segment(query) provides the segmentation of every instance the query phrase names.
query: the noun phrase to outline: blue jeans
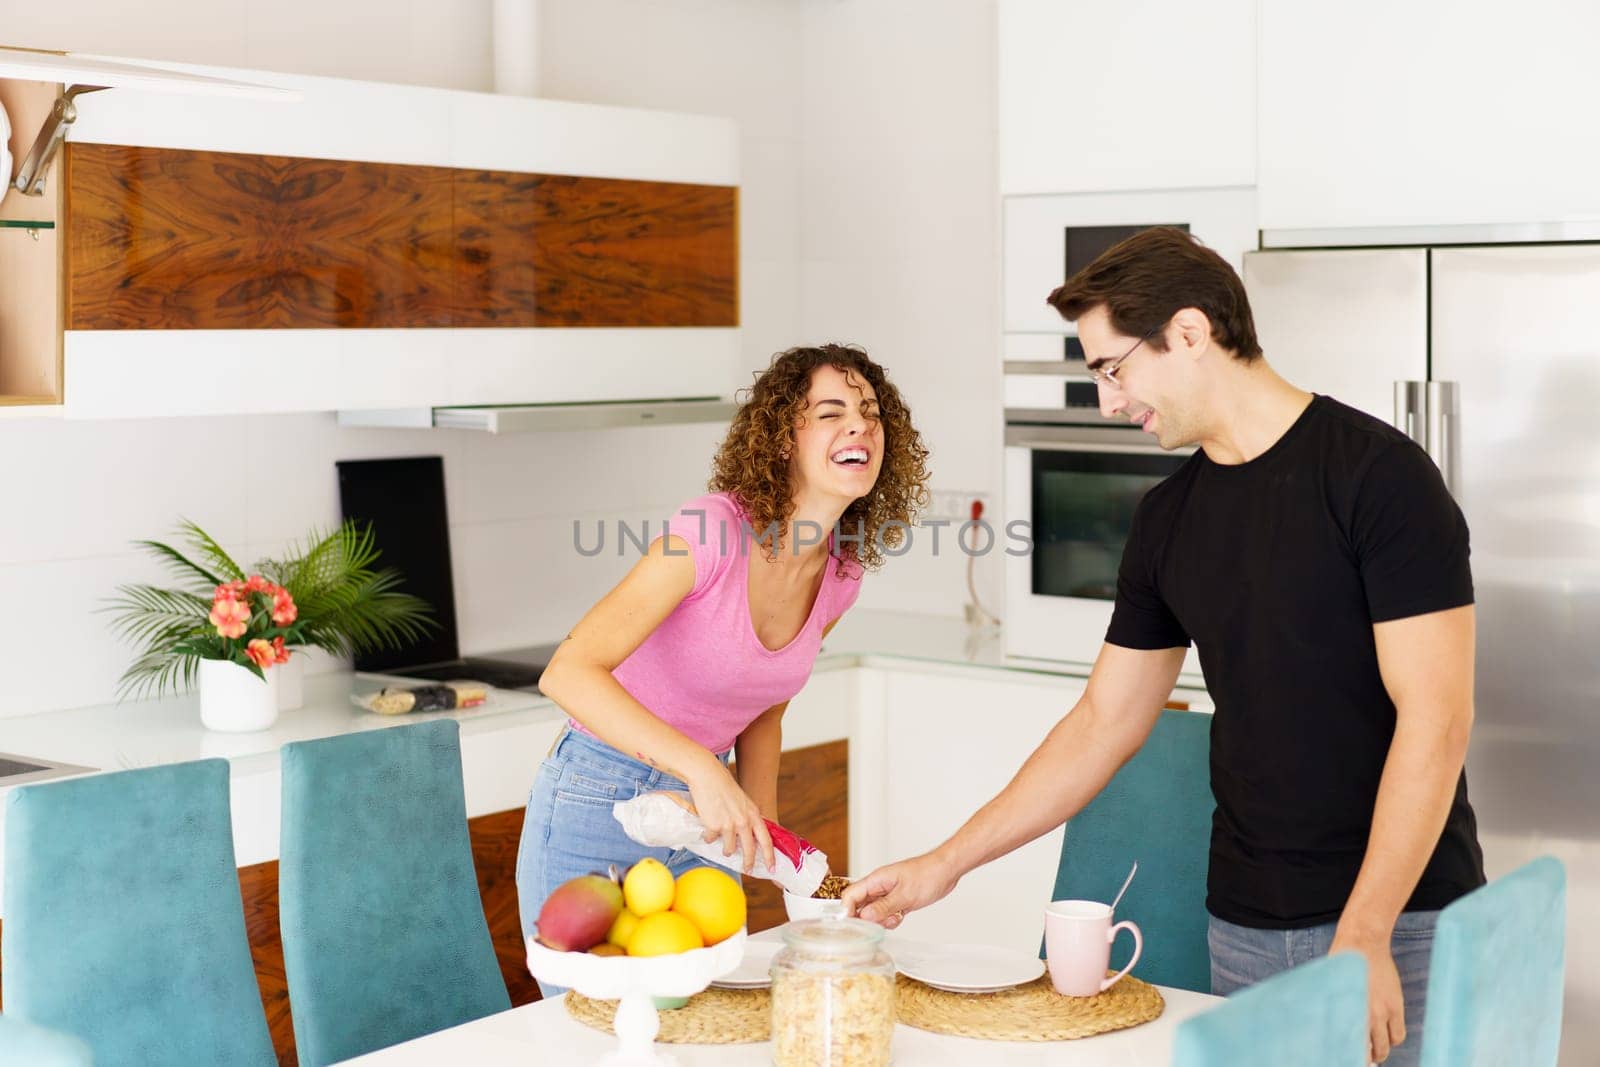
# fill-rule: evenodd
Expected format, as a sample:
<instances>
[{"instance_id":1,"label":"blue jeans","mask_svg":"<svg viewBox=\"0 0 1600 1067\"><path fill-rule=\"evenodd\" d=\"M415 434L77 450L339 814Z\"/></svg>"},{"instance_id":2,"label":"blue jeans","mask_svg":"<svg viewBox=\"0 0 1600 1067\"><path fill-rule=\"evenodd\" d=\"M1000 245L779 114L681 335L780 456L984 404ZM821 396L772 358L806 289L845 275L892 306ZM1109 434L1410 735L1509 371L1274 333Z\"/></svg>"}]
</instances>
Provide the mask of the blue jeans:
<instances>
[{"instance_id":1,"label":"blue jeans","mask_svg":"<svg viewBox=\"0 0 1600 1067\"><path fill-rule=\"evenodd\" d=\"M1254 929L1235 925L1210 916L1208 934L1213 994L1225 996L1291 968L1329 954L1337 924L1290 930ZM1415 1067L1420 1062L1424 1009L1437 911L1402 912L1395 925L1390 947L1401 980L1405 1017L1405 1040L1392 1049L1384 1067Z\"/></svg>"},{"instance_id":2,"label":"blue jeans","mask_svg":"<svg viewBox=\"0 0 1600 1067\"><path fill-rule=\"evenodd\" d=\"M568 728L539 769L529 799L520 840L516 871L520 920L524 938L532 932L547 896L566 881L590 873L605 873L609 864L616 864L620 871L647 855L662 861L676 876L692 868L711 865L687 849L648 848L629 839L612 814L612 805L650 791L688 791L688 786L675 777L626 756L597 739ZM539 983L543 997L553 997L566 989ZM727 752L718 757L726 764Z\"/></svg>"}]
</instances>

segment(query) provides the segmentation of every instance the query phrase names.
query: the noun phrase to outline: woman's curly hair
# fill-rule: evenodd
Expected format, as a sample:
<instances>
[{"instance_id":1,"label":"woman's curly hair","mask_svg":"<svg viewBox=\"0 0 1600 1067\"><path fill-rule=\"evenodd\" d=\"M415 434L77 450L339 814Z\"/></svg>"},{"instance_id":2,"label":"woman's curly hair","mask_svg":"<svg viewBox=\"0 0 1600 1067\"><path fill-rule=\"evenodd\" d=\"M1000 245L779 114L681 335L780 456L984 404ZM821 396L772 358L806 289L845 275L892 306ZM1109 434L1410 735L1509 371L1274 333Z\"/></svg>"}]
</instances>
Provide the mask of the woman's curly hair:
<instances>
[{"instance_id":1,"label":"woman's curly hair","mask_svg":"<svg viewBox=\"0 0 1600 1067\"><path fill-rule=\"evenodd\" d=\"M731 494L746 513L752 529L759 534L776 524L785 529L793 511L789 456L794 449L796 428L804 418L813 370L826 365L869 382L874 390L884 434L884 454L879 475L870 493L852 502L840 518L839 527L845 534L834 547L842 576L848 559L869 570L883 563L883 548L901 545L919 510L928 503L928 451L913 424L909 408L885 371L858 346L832 344L798 347L777 354L748 390L713 461L709 490ZM768 542L768 556L777 554L776 540Z\"/></svg>"}]
</instances>

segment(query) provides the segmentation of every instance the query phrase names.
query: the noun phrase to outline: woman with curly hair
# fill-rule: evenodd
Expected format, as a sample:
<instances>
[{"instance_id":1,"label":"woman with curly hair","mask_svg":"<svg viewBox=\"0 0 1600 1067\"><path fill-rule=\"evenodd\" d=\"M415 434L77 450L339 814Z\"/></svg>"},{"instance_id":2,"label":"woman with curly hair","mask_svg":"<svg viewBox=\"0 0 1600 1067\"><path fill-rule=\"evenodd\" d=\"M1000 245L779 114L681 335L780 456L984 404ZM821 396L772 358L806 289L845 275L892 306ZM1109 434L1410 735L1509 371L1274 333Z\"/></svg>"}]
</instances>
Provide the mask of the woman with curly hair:
<instances>
[{"instance_id":1,"label":"woman with curly hair","mask_svg":"<svg viewBox=\"0 0 1600 1067\"><path fill-rule=\"evenodd\" d=\"M857 347L831 344L783 351L755 381L715 456L708 494L685 504L626 577L581 619L557 651L538 684L571 718L538 775L526 811L516 879L524 932L531 928L547 895L571 877L630 862L650 852L626 837L611 815L611 804L653 790L687 790L711 841L721 839L724 856L740 851L747 872L758 857L771 866L773 849L762 818L778 821L777 777L783 712L809 676L823 637L856 600L863 571L881 566L884 548L898 547L926 497L927 452L899 392L879 365ZM654 850L676 875L702 862L688 850Z\"/></svg>"}]
</instances>

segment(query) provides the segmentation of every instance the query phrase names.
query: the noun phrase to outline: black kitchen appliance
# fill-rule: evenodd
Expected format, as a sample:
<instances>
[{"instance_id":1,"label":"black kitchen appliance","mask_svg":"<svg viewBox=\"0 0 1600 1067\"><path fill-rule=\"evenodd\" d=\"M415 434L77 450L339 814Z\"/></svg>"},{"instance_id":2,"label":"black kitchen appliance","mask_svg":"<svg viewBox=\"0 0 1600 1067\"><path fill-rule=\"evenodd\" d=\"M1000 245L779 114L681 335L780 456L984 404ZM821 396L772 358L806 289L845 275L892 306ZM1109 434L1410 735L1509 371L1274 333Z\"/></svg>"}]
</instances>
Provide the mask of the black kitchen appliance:
<instances>
[{"instance_id":1,"label":"black kitchen appliance","mask_svg":"<svg viewBox=\"0 0 1600 1067\"><path fill-rule=\"evenodd\" d=\"M459 652L442 459L439 455L336 462L343 517L371 527L380 556L377 566L397 568L403 579L400 589L424 600L434 609L435 628L418 641L398 649L388 648L357 655L354 664L357 671L431 680L473 679L498 688L537 691L537 680L554 652L554 644L496 651L484 656L462 657Z\"/></svg>"}]
</instances>

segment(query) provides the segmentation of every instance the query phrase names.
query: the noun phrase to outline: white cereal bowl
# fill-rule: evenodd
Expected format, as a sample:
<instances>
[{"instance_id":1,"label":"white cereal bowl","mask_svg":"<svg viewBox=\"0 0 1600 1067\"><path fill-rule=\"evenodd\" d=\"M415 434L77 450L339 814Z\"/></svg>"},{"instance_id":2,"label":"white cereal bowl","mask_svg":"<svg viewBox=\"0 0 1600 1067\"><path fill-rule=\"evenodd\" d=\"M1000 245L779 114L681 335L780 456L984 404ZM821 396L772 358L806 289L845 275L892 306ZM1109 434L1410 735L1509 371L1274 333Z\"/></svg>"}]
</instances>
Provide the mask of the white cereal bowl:
<instances>
[{"instance_id":1,"label":"white cereal bowl","mask_svg":"<svg viewBox=\"0 0 1600 1067\"><path fill-rule=\"evenodd\" d=\"M837 899L820 899L812 897L803 897L784 891L783 896L786 913L791 921L814 919L841 918L846 917L846 907L844 901Z\"/></svg>"},{"instance_id":2,"label":"white cereal bowl","mask_svg":"<svg viewBox=\"0 0 1600 1067\"><path fill-rule=\"evenodd\" d=\"M712 980L738 969L744 955L746 932L744 928L711 947L676 954L652 957L599 956L584 952L558 952L539 943L534 935L526 938L527 962L530 973L542 982L568 987L589 998L619 1000L614 1026L619 1047L600 1062L605 1067L664 1067L678 1063L672 1056L656 1052L653 1042L660 1027L654 997L688 997L705 990Z\"/></svg>"}]
</instances>

